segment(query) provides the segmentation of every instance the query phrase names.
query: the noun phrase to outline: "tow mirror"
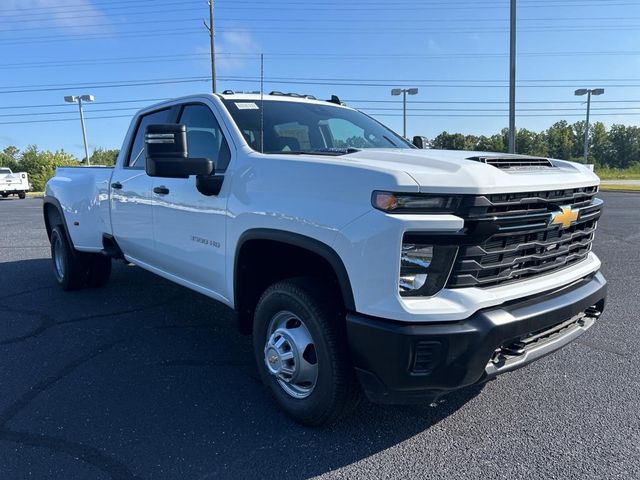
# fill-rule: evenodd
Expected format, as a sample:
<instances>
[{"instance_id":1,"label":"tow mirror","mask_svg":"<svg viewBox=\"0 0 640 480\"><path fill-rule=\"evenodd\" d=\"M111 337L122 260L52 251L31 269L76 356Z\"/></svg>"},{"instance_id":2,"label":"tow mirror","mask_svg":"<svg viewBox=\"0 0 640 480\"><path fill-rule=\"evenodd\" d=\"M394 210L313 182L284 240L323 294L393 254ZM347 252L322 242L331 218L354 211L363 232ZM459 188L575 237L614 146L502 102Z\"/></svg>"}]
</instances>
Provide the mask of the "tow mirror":
<instances>
[{"instance_id":1,"label":"tow mirror","mask_svg":"<svg viewBox=\"0 0 640 480\"><path fill-rule=\"evenodd\" d=\"M204 158L189 158L186 126L182 124L154 124L146 126L145 135L145 169L147 174L152 177L177 178L187 178L192 175L207 176L214 172L214 161Z\"/></svg>"},{"instance_id":2,"label":"tow mirror","mask_svg":"<svg viewBox=\"0 0 640 480\"><path fill-rule=\"evenodd\" d=\"M414 136L413 139L412 144L418 148L420 149L424 149L428 148L428 140L426 137L422 136Z\"/></svg>"}]
</instances>

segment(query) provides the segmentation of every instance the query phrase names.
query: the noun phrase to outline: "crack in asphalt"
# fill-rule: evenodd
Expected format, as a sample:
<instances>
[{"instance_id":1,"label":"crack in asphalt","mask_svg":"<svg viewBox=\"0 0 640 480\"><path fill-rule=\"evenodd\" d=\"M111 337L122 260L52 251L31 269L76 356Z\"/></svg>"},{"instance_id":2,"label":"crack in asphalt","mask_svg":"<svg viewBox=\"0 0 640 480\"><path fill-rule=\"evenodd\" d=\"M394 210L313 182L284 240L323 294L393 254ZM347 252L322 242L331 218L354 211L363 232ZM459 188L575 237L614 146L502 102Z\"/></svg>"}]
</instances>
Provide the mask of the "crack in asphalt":
<instances>
[{"instance_id":1,"label":"crack in asphalt","mask_svg":"<svg viewBox=\"0 0 640 480\"><path fill-rule=\"evenodd\" d=\"M46 435L34 434L0 428L0 439L33 447L45 448L58 453L63 453L80 460L97 468L105 473L115 480L125 480L138 479L143 478L132 473L130 469L123 463L105 454L97 448L80 443Z\"/></svg>"},{"instance_id":2,"label":"crack in asphalt","mask_svg":"<svg viewBox=\"0 0 640 480\"><path fill-rule=\"evenodd\" d=\"M211 361L189 360L165 360L154 364L154 365L168 367L180 366L197 367L224 367L228 366L233 367L242 367L251 366L254 362L243 360L229 360Z\"/></svg>"},{"instance_id":3,"label":"crack in asphalt","mask_svg":"<svg viewBox=\"0 0 640 480\"><path fill-rule=\"evenodd\" d=\"M81 356L66 365L55 374L48 378L43 380L32 386L19 398L0 412L0 427L5 427L8 422L15 417L18 413L29 405L33 399L63 378L70 374L80 366L115 346L118 342L112 342L100 346Z\"/></svg>"},{"instance_id":4,"label":"crack in asphalt","mask_svg":"<svg viewBox=\"0 0 640 480\"><path fill-rule=\"evenodd\" d=\"M28 407L35 398L46 391L55 384L72 373L82 365L111 349L121 341L117 341L101 345L67 364L52 376L33 385L14 402L0 412L0 440L36 447L46 448L54 452L66 454L79 459L103 471L114 479L125 480L141 478L132 473L125 464L107 455L96 448L81 443L42 434L35 434L9 429L7 425L18 413Z\"/></svg>"},{"instance_id":5,"label":"crack in asphalt","mask_svg":"<svg viewBox=\"0 0 640 480\"><path fill-rule=\"evenodd\" d=\"M0 301L21 296L26 294L38 292L40 291L54 288L53 284L52 286L40 287L32 289L22 291L3 296L0 297Z\"/></svg>"},{"instance_id":6,"label":"crack in asphalt","mask_svg":"<svg viewBox=\"0 0 640 480\"><path fill-rule=\"evenodd\" d=\"M585 340L579 339L575 343L600 351L613 354L624 358L628 357L628 354L620 351L613 348L594 344L594 343Z\"/></svg>"},{"instance_id":7,"label":"crack in asphalt","mask_svg":"<svg viewBox=\"0 0 640 480\"><path fill-rule=\"evenodd\" d=\"M60 326L91 320L102 318L142 312L156 308L166 306L180 299L180 295L175 295L163 302L141 307L137 307L106 313L86 315L62 321L56 322L54 318L47 314L37 310L22 309L18 309L5 304L0 304L1 307L8 311L15 313L20 313L39 317L40 321L40 325L29 332L25 334L0 341L0 345L8 345L23 342L38 336L50 329Z\"/></svg>"}]
</instances>

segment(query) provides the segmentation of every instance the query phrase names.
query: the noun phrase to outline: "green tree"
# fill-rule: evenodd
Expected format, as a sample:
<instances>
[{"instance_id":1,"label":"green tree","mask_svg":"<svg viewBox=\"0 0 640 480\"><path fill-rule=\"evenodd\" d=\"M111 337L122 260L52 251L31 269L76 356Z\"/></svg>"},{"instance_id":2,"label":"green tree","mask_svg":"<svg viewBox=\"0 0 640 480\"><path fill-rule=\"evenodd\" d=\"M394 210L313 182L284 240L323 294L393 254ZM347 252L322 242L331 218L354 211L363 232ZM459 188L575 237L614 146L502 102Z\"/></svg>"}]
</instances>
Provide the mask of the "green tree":
<instances>
[{"instance_id":1,"label":"green tree","mask_svg":"<svg viewBox=\"0 0 640 480\"><path fill-rule=\"evenodd\" d=\"M18 159L19 149L14 146L7 146L0 154L0 167L7 167L15 172L19 170Z\"/></svg>"},{"instance_id":2,"label":"green tree","mask_svg":"<svg viewBox=\"0 0 640 480\"><path fill-rule=\"evenodd\" d=\"M620 168L627 168L640 159L640 128L633 126L625 126L620 124L616 124L611 127L608 136L611 147L607 162L610 166Z\"/></svg>"},{"instance_id":3,"label":"green tree","mask_svg":"<svg viewBox=\"0 0 640 480\"><path fill-rule=\"evenodd\" d=\"M572 158L572 155L574 147L574 133L572 128L567 121L563 120L552 125L546 132L549 156L553 158L564 159Z\"/></svg>"},{"instance_id":4,"label":"green tree","mask_svg":"<svg viewBox=\"0 0 640 480\"><path fill-rule=\"evenodd\" d=\"M500 152L504 153L507 149L503 136L500 134L495 134L490 137L482 136L478 138L478 142L476 143L475 148L478 151L496 152Z\"/></svg>"},{"instance_id":5,"label":"green tree","mask_svg":"<svg viewBox=\"0 0 640 480\"><path fill-rule=\"evenodd\" d=\"M432 148L436 149L455 150L465 150L466 139L464 135L460 133L449 134L449 133L445 131L432 140Z\"/></svg>"},{"instance_id":6,"label":"green tree","mask_svg":"<svg viewBox=\"0 0 640 480\"><path fill-rule=\"evenodd\" d=\"M590 130L590 158L593 158L598 165L607 165L611 155L611 146L606 128L602 122L595 122Z\"/></svg>"},{"instance_id":7,"label":"green tree","mask_svg":"<svg viewBox=\"0 0 640 480\"><path fill-rule=\"evenodd\" d=\"M110 149L96 148L90 156L90 165L100 165L111 166L115 165L115 162L119 153L119 149Z\"/></svg>"},{"instance_id":8,"label":"green tree","mask_svg":"<svg viewBox=\"0 0 640 480\"><path fill-rule=\"evenodd\" d=\"M59 166L78 166L79 163L75 157L63 150L59 150L54 152L48 151L39 151L35 145L30 145L20 155L18 164L20 170L26 171L29 175L30 181L35 191L43 191L46 183L55 173L55 168Z\"/></svg>"}]
</instances>

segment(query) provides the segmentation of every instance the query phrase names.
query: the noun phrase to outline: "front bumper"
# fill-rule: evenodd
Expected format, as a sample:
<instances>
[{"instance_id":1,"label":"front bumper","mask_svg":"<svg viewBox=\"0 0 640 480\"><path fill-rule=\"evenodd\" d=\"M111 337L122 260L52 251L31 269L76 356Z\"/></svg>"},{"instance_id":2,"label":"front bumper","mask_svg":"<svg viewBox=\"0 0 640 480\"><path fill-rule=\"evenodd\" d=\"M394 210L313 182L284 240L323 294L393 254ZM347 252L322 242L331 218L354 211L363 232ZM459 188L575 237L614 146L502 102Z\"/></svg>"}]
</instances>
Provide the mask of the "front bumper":
<instances>
[{"instance_id":1,"label":"front bumper","mask_svg":"<svg viewBox=\"0 0 640 480\"><path fill-rule=\"evenodd\" d=\"M415 403L428 402L449 391L488 380L499 374L521 367L568 344L591 327L603 310L606 296L606 281L601 273L596 273L561 289L481 310L462 321L421 324L392 321L353 313L347 315L347 331L354 365L360 382L370 400L380 403Z\"/></svg>"}]
</instances>

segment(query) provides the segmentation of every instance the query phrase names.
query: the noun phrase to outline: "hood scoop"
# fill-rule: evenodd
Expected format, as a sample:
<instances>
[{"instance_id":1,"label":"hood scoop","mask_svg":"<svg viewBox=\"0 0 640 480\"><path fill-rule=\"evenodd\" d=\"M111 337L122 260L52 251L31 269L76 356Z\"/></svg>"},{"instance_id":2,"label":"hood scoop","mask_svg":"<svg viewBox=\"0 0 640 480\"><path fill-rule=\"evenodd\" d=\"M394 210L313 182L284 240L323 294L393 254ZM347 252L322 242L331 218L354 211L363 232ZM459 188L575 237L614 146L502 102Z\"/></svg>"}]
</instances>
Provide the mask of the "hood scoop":
<instances>
[{"instance_id":1,"label":"hood scoop","mask_svg":"<svg viewBox=\"0 0 640 480\"><path fill-rule=\"evenodd\" d=\"M540 157L508 156L473 156L466 159L488 164L500 169L507 170L532 170L553 168L554 166L549 159Z\"/></svg>"}]
</instances>

